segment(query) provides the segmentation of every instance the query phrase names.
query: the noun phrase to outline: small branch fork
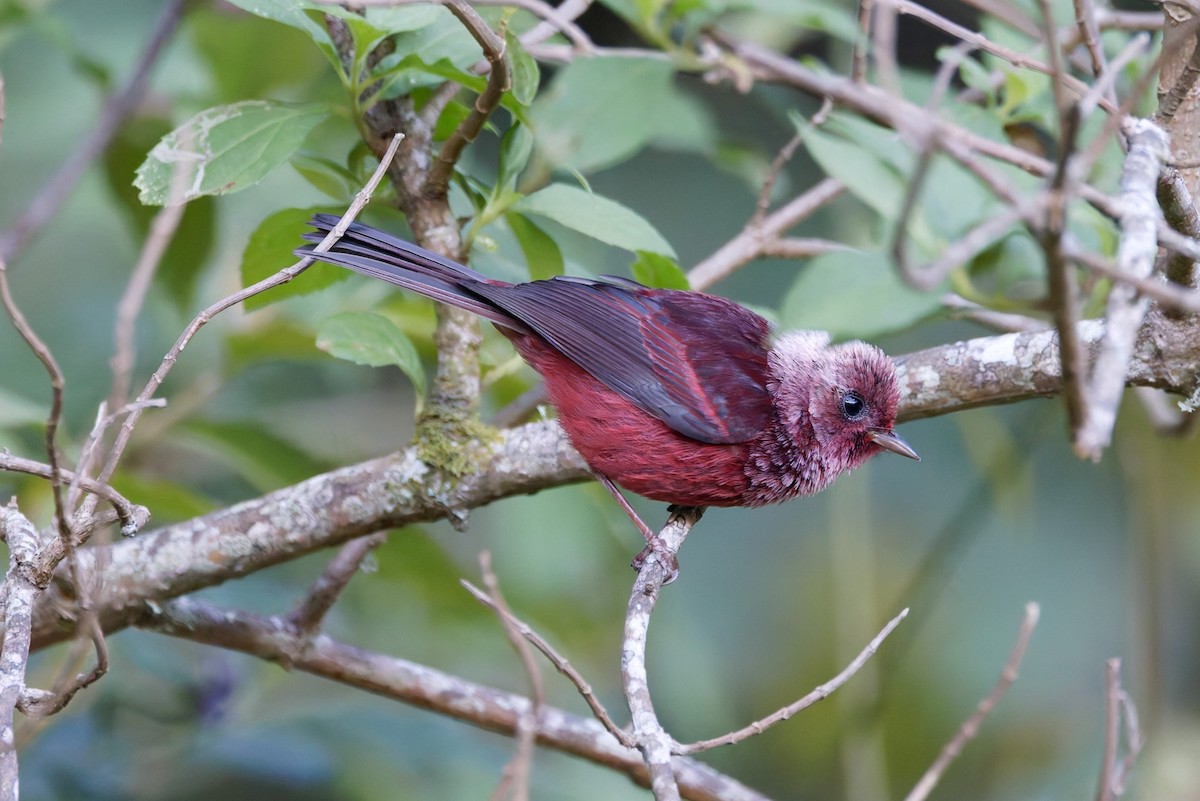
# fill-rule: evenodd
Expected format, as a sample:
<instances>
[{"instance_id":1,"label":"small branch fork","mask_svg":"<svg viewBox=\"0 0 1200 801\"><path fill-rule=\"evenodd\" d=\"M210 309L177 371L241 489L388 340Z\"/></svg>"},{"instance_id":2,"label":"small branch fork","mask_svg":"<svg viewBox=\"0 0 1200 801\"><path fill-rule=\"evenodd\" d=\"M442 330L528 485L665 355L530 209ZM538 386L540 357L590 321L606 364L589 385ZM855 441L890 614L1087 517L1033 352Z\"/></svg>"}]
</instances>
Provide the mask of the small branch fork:
<instances>
[{"instance_id":1,"label":"small branch fork","mask_svg":"<svg viewBox=\"0 0 1200 801\"><path fill-rule=\"evenodd\" d=\"M718 737L683 745L667 734L657 719L650 693L646 657L650 619L660 593L673 571L674 556L703 512L702 508L672 507L670 517L658 536L666 553L648 549L633 587L627 609L621 661L622 686L632 716L630 731L619 728L582 675L526 623L515 617L504 603L486 553L481 559L487 593L464 580L463 585L480 601L496 613L521 657L534 688L533 714L542 707L540 680L526 650L530 644L545 656L573 684L607 732L623 746L641 751L655 798L660 800L681 798L678 770L681 757L744 741L789 718L833 693L863 666L908 613L907 608L894 618L841 673L795 702L736 731ZM515 769L516 764L528 760L522 745L506 773L527 777L527 768Z\"/></svg>"}]
</instances>

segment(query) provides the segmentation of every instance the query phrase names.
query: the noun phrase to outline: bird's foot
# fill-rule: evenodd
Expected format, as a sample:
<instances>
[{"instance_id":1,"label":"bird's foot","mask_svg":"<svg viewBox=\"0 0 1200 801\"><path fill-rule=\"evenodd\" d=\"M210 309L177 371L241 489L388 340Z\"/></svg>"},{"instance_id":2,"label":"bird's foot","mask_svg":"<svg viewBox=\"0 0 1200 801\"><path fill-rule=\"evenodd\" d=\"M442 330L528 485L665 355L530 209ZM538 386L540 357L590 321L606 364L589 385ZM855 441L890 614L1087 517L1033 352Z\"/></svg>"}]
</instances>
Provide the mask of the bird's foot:
<instances>
[{"instance_id":1,"label":"bird's foot","mask_svg":"<svg viewBox=\"0 0 1200 801\"><path fill-rule=\"evenodd\" d=\"M679 569L677 556L662 539L657 536L653 536L648 539L648 545L632 560L631 565L636 571L641 571L647 559L653 555L658 561L664 572L663 587L678 579Z\"/></svg>"}]
</instances>

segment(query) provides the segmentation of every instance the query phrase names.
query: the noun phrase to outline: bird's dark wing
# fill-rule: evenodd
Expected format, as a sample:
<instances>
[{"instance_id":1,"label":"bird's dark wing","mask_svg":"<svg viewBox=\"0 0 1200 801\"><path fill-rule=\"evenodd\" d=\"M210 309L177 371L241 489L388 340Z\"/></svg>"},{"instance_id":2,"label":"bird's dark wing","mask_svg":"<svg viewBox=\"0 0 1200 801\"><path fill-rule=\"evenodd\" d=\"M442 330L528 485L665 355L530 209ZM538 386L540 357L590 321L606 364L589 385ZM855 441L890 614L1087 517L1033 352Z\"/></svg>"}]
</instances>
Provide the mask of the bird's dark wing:
<instances>
[{"instance_id":1,"label":"bird's dark wing","mask_svg":"<svg viewBox=\"0 0 1200 801\"><path fill-rule=\"evenodd\" d=\"M735 443L750 440L766 426L772 409L766 388L768 323L761 317L727 299L691 292L648 289L632 282L617 283L565 277L507 286L473 285L470 289L516 318L609 387L682 434L705 443Z\"/></svg>"}]
</instances>

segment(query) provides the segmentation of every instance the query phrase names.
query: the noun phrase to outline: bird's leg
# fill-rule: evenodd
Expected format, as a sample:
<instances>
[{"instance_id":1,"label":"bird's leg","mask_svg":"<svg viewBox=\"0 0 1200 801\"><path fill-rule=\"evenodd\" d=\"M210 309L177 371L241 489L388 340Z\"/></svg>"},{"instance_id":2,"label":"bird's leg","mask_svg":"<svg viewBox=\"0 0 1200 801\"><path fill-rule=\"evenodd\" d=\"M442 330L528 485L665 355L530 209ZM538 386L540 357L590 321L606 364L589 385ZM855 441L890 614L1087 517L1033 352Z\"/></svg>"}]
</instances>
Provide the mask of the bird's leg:
<instances>
[{"instance_id":1,"label":"bird's leg","mask_svg":"<svg viewBox=\"0 0 1200 801\"><path fill-rule=\"evenodd\" d=\"M639 572L647 557L653 553L657 556L665 571L664 585L671 583L678 577L679 570L676 556L656 534L640 517L628 502L619 488L608 477L595 472L596 478L610 493L629 517L645 539L647 546L632 561L632 567Z\"/></svg>"}]
</instances>

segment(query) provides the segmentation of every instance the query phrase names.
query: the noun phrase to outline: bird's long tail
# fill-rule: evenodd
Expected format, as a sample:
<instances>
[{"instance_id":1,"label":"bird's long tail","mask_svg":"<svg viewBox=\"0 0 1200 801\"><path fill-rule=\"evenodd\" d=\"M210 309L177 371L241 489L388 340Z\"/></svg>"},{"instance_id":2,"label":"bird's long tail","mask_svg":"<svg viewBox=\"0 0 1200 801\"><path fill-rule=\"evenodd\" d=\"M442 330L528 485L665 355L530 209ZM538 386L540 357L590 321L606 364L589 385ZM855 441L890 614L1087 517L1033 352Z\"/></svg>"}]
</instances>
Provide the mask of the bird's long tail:
<instances>
[{"instance_id":1,"label":"bird's long tail","mask_svg":"<svg viewBox=\"0 0 1200 801\"><path fill-rule=\"evenodd\" d=\"M327 252L315 253L312 244L296 249L295 254L302 257L310 257L388 282L449 305L464 309L505 327L520 331L528 331L527 326L473 291L471 287L483 284L501 284L447 258L369 226L353 222L342 238ZM303 235L304 241L318 244L338 222L339 217L319 213L310 222L316 230Z\"/></svg>"}]
</instances>

